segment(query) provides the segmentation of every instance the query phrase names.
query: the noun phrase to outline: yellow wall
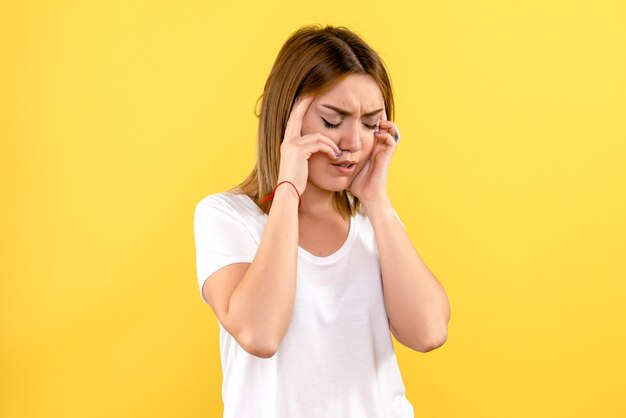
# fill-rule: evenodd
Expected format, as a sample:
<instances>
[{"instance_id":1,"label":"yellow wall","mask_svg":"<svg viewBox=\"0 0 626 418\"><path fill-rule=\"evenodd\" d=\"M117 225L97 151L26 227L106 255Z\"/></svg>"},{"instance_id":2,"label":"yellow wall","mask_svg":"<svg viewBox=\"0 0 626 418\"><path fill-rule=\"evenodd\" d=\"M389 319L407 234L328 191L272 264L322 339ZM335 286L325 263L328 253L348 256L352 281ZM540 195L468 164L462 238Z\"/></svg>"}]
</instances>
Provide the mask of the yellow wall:
<instances>
[{"instance_id":1,"label":"yellow wall","mask_svg":"<svg viewBox=\"0 0 626 418\"><path fill-rule=\"evenodd\" d=\"M524 1L381 2L328 0L311 2L164 2L144 1L58 2L11 1L0 4L0 184L2 192L0 247L0 417L220 417L222 412L218 328L210 307L202 304L196 282L192 210L201 197L233 186L251 170L255 155L256 119L252 111L280 46L295 29L310 22L344 25L360 33L387 61L397 95L397 123L404 136L392 162L388 191L421 256L448 291L452 313L447 344L428 354L413 352L394 341L408 394L418 418L626 417L626 405L620 398L626 390L625 264L626 206L626 7L624 1Z\"/></svg>"}]
</instances>

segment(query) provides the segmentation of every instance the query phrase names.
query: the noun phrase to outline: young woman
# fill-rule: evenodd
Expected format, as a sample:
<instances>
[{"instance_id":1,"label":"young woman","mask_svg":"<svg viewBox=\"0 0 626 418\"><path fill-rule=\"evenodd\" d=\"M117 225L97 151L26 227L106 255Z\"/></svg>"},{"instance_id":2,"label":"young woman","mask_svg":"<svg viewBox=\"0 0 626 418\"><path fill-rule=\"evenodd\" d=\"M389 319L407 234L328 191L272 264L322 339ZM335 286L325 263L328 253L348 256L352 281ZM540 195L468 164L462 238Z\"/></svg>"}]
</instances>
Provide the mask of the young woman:
<instances>
[{"instance_id":1,"label":"young woman","mask_svg":"<svg viewBox=\"0 0 626 418\"><path fill-rule=\"evenodd\" d=\"M413 418L413 407L407 400L390 333L405 346L424 353L445 342L450 314L446 292L420 258L391 203L386 189L388 168L401 136L393 120L393 98L390 80L380 57L358 35L343 27L307 26L295 32L281 49L264 89L258 135L258 160L251 174L237 188L205 197L196 206L194 222L198 280L203 300L210 305L219 322L223 385L224 417L285 418L312 417Z\"/></svg>"}]
</instances>

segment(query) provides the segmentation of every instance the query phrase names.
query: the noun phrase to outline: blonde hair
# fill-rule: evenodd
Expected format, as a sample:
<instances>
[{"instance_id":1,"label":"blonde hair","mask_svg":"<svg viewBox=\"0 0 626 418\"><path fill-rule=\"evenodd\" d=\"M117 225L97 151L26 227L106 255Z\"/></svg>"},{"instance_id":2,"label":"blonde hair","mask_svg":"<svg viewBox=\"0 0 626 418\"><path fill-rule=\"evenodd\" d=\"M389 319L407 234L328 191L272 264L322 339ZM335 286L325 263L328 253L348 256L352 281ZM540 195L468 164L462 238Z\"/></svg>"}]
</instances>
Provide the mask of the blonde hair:
<instances>
[{"instance_id":1,"label":"blonde hair","mask_svg":"<svg viewBox=\"0 0 626 418\"><path fill-rule=\"evenodd\" d=\"M314 94L323 91L349 74L367 74L373 77L381 89L388 120L394 120L394 103L391 82L384 63L378 54L361 39L357 34L342 26L334 27L330 25L309 25L299 29L290 36L279 52L261 95L262 103L260 114L255 114L259 118L257 162L248 177L231 191L248 195L266 215L270 212L272 201L260 201L271 193L277 182L280 164L280 146L283 140L288 118L296 98L301 95ZM333 193L333 205L343 218L353 216L359 211L360 201L347 190Z\"/></svg>"}]
</instances>

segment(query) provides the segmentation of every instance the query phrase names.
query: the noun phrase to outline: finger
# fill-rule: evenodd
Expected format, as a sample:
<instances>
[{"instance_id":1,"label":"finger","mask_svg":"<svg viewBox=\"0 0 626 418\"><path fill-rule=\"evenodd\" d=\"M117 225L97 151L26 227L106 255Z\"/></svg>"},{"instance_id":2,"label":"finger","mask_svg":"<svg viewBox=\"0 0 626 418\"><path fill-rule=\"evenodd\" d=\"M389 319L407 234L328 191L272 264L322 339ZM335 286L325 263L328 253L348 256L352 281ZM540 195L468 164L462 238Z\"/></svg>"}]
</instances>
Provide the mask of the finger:
<instances>
[{"instance_id":1,"label":"finger","mask_svg":"<svg viewBox=\"0 0 626 418\"><path fill-rule=\"evenodd\" d=\"M324 135L320 133L312 133L301 137L298 141L299 144L306 144L318 142L323 143L327 145L332 149L334 154L338 157L341 153L341 151L338 146L338 145L334 143L331 139Z\"/></svg>"},{"instance_id":2,"label":"finger","mask_svg":"<svg viewBox=\"0 0 626 418\"><path fill-rule=\"evenodd\" d=\"M377 139L389 146L395 146L397 143L394 138L393 135L388 132L384 132L376 133L375 134Z\"/></svg>"},{"instance_id":3,"label":"finger","mask_svg":"<svg viewBox=\"0 0 626 418\"><path fill-rule=\"evenodd\" d=\"M314 95L304 96L305 97L300 96L296 103L294 105L291 111L288 119L286 128L285 133L285 138L292 138L301 137L301 133L302 121L305 114L314 98Z\"/></svg>"},{"instance_id":4,"label":"finger","mask_svg":"<svg viewBox=\"0 0 626 418\"><path fill-rule=\"evenodd\" d=\"M394 123L388 120L387 117L386 112L386 108L384 102L383 103L383 110L381 119L379 122L379 130L385 130L390 131L390 129L394 131L391 132L392 136L393 137L397 137L398 139L397 141L393 140L398 143L400 135L398 130Z\"/></svg>"},{"instance_id":5,"label":"finger","mask_svg":"<svg viewBox=\"0 0 626 418\"><path fill-rule=\"evenodd\" d=\"M327 153L331 160L337 160L338 156L335 152L334 148L326 143L322 141L313 141L302 145L305 151L306 151L309 157L313 154L319 152Z\"/></svg>"},{"instance_id":6,"label":"finger","mask_svg":"<svg viewBox=\"0 0 626 418\"><path fill-rule=\"evenodd\" d=\"M399 140L401 136L399 131L397 127L394 122L388 121L382 121L379 125L381 130L385 130L390 133L392 137L396 136L399 142Z\"/></svg>"}]
</instances>

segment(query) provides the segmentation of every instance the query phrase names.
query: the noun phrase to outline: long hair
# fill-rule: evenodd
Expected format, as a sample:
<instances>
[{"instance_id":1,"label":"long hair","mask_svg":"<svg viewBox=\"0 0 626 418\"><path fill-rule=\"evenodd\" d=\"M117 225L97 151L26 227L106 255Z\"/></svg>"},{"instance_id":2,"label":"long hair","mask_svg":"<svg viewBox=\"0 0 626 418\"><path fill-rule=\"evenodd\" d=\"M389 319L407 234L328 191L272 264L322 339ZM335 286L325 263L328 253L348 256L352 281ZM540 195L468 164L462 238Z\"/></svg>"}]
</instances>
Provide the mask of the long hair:
<instances>
[{"instance_id":1,"label":"long hair","mask_svg":"<svg viewBox=\"0 0 626 418\"><path fill-rule=\"evenodd\" d=\"M261 95L262 103L259 116L257 161L252 171L244 181L231 190L248 195L264 213L268 214L273 200L260 201L271 193L278 179L280 163L280 146L283 140L289 115L297 96L319 93L350 74L367 74L373 77L381 89L388 120L394 120L394 103L391 82L384 63L378 54L355 33L343 26L334 27L330 25L309 25L301 28L290 36L279 52ZM359 200L347 190L333 192L333 206L345 218L355 215L361 206Z\"/></svg>"}]
</instances>

